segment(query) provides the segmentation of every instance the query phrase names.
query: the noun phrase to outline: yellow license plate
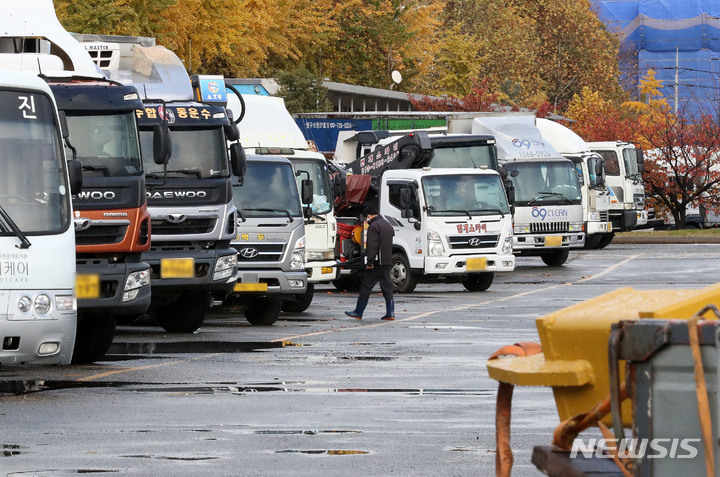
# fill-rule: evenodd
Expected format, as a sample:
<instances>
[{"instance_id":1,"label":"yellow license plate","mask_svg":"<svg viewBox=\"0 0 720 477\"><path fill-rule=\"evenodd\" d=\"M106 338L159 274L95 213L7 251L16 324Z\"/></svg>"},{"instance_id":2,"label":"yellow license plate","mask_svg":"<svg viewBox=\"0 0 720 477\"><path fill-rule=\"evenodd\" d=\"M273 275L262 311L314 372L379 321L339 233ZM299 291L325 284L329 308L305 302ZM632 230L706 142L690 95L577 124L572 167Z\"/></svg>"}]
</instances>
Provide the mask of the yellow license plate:
<instances>
[{"instance_id":1,"label":"yellow license plate","mask_svg":"<svg viewBox=\"0 0 720 477\"><path fill-rule=\"evenodd\" d=\"M562 246L562 236L546 236L545 239L545 246L549 246L556 247Z\"/></svg>"},{"instance_id":2,"label":"yellow license plate","mask_svg":"<svg viewBox=\"0 0 720 477\"><path fill-rule=\"evenodd\" d=\"M235 283L233 290L236 292L263 292L267 291L268 287L267 283Z\"/></svg>"},{"instance_id":3,"label":"yellow license plate","mask_svg":"<svg viewBox=\"0 0 720 477\"><path fill-rule=\"evenodd\" d=\"M96 274L80 274L76 276L76 282L75 286L76 296L77 299L92 299L99 298L100 294L100 277Z\"/></svg>"},{"instance_id":4,"label":"yellow license plate","mask_svg":"<svg viewBox=\"0 0 720 477\"><path fill-rule=\"evenodd\" d=\"M484 257L480 257L478 258L471 258L467 259L466 264L466 271L481 271L486 270L487 266L487 259Z\"/></svg>"},{"instance_id":5,"label":"yellow license plate","mask_svg":"<svg viewBox=\"0 0 720 477\"><path fill-rule=\"evenodd\" d=\"M168 259L161 259L161 278L194 278L194 259L190 258Z\"/></svg>"},{"instance_id":6,"label":"yellow license plate","mask_svg":"<svg viewBox=\"0 0 720 477\"><path fill-rule=\"evenodd\" d=\"M334 269L331 267L321 267L321 274L332 274L334 273Z\"/></svg>"}]
</instances>

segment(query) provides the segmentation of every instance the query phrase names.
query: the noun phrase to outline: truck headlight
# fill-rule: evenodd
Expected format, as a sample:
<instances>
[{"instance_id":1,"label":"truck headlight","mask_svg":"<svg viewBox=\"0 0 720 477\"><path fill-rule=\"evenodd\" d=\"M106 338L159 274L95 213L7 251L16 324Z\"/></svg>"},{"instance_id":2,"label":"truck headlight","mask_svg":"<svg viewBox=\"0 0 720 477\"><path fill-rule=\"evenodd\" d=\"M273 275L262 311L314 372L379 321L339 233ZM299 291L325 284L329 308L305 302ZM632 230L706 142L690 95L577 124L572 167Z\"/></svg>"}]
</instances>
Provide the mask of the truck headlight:
<instances>
[{"instance_id":1,"label":"truck headlight","mask_svg":"<svg viewBox=\"0 0 720 477\"><path fill-rule=\"evenodd\" d=\"M237 265L237 254L233 254L220 257L216 260L213 276L213 280L219 280L231 277L233 274Z\"/></svg>"},{"instance_id":2,"label":"truck headlight","mask_svg":"<svg viewBox=\"0 0 720 477\"><path fill-rule=\"evenodd\" d=\"M39 294L35 299L33 305L36 313L40 315L44 315L50 310L51 304L51 300L49 296L45 294Z\"/></svg>"},{"instance_id":3,"label":"truck headlight","mask_svg":"<svg viewBox=\"0 0 720 477\"><path fill-rule=\"evenodd\" d=\"M635 204L629 203L624 203L623 205L626 210L634 209L635 208Z\"/></svg>"},{"instance_id":4,"label":"truck headlight","mask_svg":"<svg viewBox=\"0 0 720 477\"><path fill-rule=\"evenodd\" d=\"M75 300L72 295L56 295L55 300L56 310L71 310L76 309L76 305Z\"/></svg>"},{"instance_id":5,"label":"truck headlight","mask_svg":"<svg viewBox=\"0 0 720 477\"><path fill-rule=\"evenodd\" d=\"M427 230L427 239L430 241L436 241L441 242L441 237L439 233L435 231L431 230Z\"/></svg>"},{"instance_id":6,"label":"truck headlight","mask_svg":"<svg viewBox=\"0 0 720 477\"><path fill-rule=\"evenodd\" d=\"M428 251L429 255L434 256L442 256L446 253L439 233L432 230L427 230L428 247Z\"/></svg>"},{"instance_id":7,"label":"truck headlight","mask_svg":"<svg viewBox=\"0 0 720 477\"><path fill-rule=\"evenodd\" d=\"M313 261L317 260L317 261L326 259L325 258L325 253L321 252L309 252L308 255L308 260Z\"/></svg>"},{"instance_id":8,"label":"truck headlight","mask_svg":"<svg viewBox=\"0 0 720 477\"><path fill-rule=\"evenodd\" d=\"M18 309L24 313L26 313L30 310L32 305L32 301L29 297L25 296L22 296L18 301Z\"/></svg>"},{"instance_id":9,"label":"truck headlight","mask_svg":"<svg viewBox=\"0 0 720 477\"><path fill-rule=\"evenodd\" d=\"M513 248L513 242L512 235L506 237L503 244L502 249L502 253L505 254L512 254Z\"/></svg>"},{"instance_id":10,"label":"truck headlight","mask_svg":"<svg viewBox=\"0 0 720 477\"><path fill-rule=\"evenodd\" d=\"M573 223L569 224L569 229L567 229L571 232L582 232L583 230L583 224L581 223L577 224L579 223L571 224Z\"/></svg>"},{"instance_id":11,"label":"truck headlight","mask_svg":"<svg viewBox=\"0 0 720 477\"><path fill-rule=\"evenodd\" d=\"M514 233L517 234L529 234L530 232L530 226L528 225L515 225L513 229Z\"/></svg>"},{"instance_id":12,"label":"truck headlight","mask_svg":"<svg viewBox=\"0 0 720 477\"><path fill-rule=\"evenodd\" d=\"M125 284L124 291L134 290L150 284L151 269L146 269L129 274L126 280Z\"/></svg>"},{"instance_id":13,"label":"truck headlight","mask_svg":"<svg viewBox=\"0 0 720 477\"><path fill-rule=\"evenodd\" d=\"M303 236L298 239L295 244L294 249L305 249L306 245L306 236L303 235Z\"/></svg>"},{"instance_id":14,"label":"truck headlight","mask_svg":"<svg viewBox=\"0 0 720 477\"><path fill-rule=\"evenodd\" d=\"M301 270L305 268L303 256L303 251L295 250L292 255L290 265L291 270Z\"/></svg>"}]
</instances>

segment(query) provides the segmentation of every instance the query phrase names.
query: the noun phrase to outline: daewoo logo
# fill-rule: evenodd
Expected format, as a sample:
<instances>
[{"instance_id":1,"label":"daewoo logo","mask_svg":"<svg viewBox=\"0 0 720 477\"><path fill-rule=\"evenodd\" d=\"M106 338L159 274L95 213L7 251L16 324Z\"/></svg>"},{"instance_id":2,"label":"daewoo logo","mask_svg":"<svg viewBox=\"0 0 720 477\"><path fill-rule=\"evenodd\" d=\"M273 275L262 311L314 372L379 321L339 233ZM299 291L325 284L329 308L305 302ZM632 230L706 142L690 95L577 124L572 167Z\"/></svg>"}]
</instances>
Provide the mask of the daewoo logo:
<instances>
[{"instance_id":1,"label":"daewoo logo","mask_svg":"<svg viewBox=\"0 0 720 477\"><path fill-rule=\"evenodd\" d=\"M77 199L94 200L112 200L116 198L115 192L109 191L101 191L96 190L92 191L83 191L77 194Z\"/></svg>"},{"instance_id":2,"label":"daewoo logo","mask_svg":"<svg viewBox=\"0 0 720 477\"><path fill-rule=\"evenodd\" d=\"M251 259L257 257L259 253L257 249L253 248L242 248L239 253L242 257L247 259Z\"/></svg>"},{"instance_id":3,"label":"daewoo logo","mask_svg":"<svg viewBox=\"0 0 720 477\"><path fill-rule=\"evenodd\" d=\"M79 217L74 219L74 227L76 232L79 232L84 231L90 228L92 224L92 220L88 218L83 217Z\"/></svg>"},{"instance_id":4,"label":"daewoo logo","mask_svg":"<svg viewBox=\"0 0 720 477\"><path fill-rule=\"evenodd\" d=\"M168 214L166 217L166 221L174 224L178 224L184 222L186 219L186 215L177 213L175 214Z\"/></svg>"},{"instance_id":5,"label":"daewoo logo","mask_svg":"<svg viewBox=\"0 0 720 477\"><path fill-rule=\"evenodd\" d=\"M146 195L148 199L171 199L194 198L205 198L208 196L207 191L173 191L153 192L147 191Z\"/></svg>"},{"instance_id":6,"label":"daewoo logo","mask_svg":"<svg viewBox=\"0 0 720 477\"><path fill-rule=\"evenodd\" d=\"M479 238L473 238L468 241L468 245L472 247L476 247L480 245L481 241Z\"/></svg>"}]
</instances>

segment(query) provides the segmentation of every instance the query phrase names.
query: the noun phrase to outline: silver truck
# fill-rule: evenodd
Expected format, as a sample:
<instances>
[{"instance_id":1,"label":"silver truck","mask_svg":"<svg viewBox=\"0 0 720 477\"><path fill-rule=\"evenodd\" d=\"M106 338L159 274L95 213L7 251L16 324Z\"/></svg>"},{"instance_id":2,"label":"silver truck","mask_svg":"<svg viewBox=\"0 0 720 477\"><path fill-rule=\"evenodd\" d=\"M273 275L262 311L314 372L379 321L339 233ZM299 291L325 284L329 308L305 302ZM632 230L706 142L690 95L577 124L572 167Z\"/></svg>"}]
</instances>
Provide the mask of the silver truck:
<instances>
[{"instance_id":1,"label":"silver truck","mask_svg":"<svg viewBox=\"0 0 720 477\"><path fill-rule=\"evenodd\" d=\"M296 175L290 161L280 156L247 155L247 166L244 177L233 182L233 200L238 212L237 234L231 245L237 250L238 270L238 279L233 292L225 301L226 305L242 305L247 320L254 325L272 325L279 316L284 298L294 295L303 295L307 292L308 280L304 260L306 244L304 217L309 208L302 205L296 182ZM313 197L310 179L302 179L303 204L312 203Z\"/></svg>"}]
</instances>

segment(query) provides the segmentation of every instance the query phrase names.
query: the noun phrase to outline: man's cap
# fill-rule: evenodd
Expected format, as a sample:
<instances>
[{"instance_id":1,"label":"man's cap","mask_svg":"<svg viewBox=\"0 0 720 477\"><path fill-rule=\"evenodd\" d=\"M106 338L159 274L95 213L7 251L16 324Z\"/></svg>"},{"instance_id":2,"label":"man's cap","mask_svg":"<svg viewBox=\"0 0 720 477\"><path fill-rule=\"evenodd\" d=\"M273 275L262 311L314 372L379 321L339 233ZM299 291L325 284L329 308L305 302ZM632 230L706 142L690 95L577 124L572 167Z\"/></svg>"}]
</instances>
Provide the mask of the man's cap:
<instances>
[{"instance_id":1,"label":"man's cap","mask_svg":"<svg viewBox=\"0 0 720 477\"><path fill-rule=\"evenodd\" d=\"M374 207L369 205L364 207L362 212L364 216L374 215L378 215L378 210Z\"/></svg>"}]
</instances>

